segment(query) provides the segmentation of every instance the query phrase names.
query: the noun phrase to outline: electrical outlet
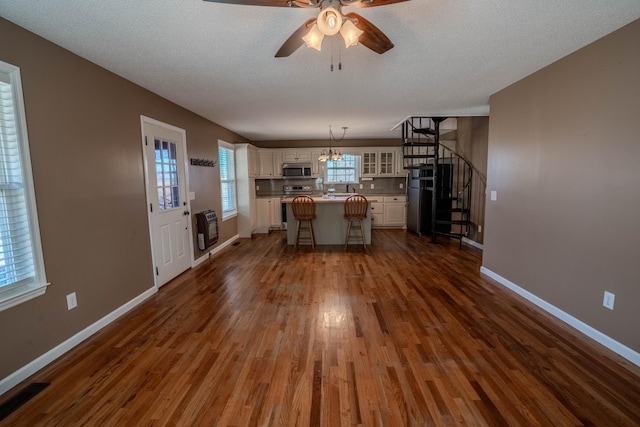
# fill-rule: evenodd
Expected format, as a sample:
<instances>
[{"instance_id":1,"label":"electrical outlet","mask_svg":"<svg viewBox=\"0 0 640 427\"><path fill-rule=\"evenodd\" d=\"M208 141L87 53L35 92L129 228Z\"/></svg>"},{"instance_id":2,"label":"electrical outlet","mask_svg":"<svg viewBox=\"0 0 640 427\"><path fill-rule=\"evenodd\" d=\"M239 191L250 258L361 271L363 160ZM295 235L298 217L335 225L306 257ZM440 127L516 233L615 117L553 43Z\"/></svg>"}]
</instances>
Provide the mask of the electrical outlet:
<instances>
[{"instance_id":1,"label":"electrical outlet","mask_svg":"<svg viewBox=\"0 0 640 427\"><path fill-rule=\"evenodd\" d=\"M616 295L607 291L604 291L603 306L611 310L615 309L614 308L615 296Z\"/></svg>"},{"instance_id":2,"label":"electrical outlet","mask_svg":"<svg viewBox=\"0 0 640 427\"><path fill-rule=\"evenodd\" d=\"M76 293L74 292L70 294L69 293L66 297L67 301L68 310L70 310L76 307L77 307L77 302Z\"/></svg>"},{"instance_id":3,"label":"electrical outlet","mask_svg":"<svg viewBox=\"0 0 640 427\"><path fill-rule=\"evenodd\" d=\"M364 188L363 184L359 184L359 189L363 189Z\"/></svg>"},{"instance_id":4,"label":"electrical outlet","mask_svg":"<svg viewBox=\"0 0 640 427\"><path fill-rule=\"evenodd\" d=\"M374 183L371 183L370 186L371 190L372 189L376 188L374 187Z\"/></svg>"},{"instance_id":5,"label":"electrical outlet","mask_svg":"<svg viewBox=\"0 0 640 427\"><path fill-rule=\"evenodd\" d=\"M482 225L478 225L478 233L482 233Z\"/></svg>"},{"instance_id":6,"label":"electrical outlet","mask_svg":"<svg viewBox=\"0 0 640 427\"><path fill-rule=\"evenodd\" d=\"M493 190L490 193L490 200L492 201L496 201L497 199L497 191Z\"/></svg>"},{"instance_id":7,"label":"electrical outlet","mask_svg":"<svg viewBox=\"0 0 640 427\"><path fill-rule=\"evenodd\" d=\"M259 185L256 185L256 191L259 191L260 189Z\"/></svg>"},{"instance_id":8,"label":"electrical outlet","mask_svg":"<svg viewBox=\"0 0 640 427\"><path fill-rule=\"evenodd\" d=\"M404 188L404 184L402 183L400 183L399 186L400 189L403 189Z\"/></svg>"}]
</instances>

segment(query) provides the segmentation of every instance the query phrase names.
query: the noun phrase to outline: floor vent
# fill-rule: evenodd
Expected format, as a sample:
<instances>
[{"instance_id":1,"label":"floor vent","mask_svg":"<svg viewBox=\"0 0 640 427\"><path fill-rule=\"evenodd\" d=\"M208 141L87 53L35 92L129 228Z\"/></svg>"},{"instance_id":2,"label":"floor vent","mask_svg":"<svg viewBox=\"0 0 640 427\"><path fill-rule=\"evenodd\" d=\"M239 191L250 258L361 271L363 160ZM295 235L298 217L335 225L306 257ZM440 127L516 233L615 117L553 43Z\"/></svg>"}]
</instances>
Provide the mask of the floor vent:
<instances>
[{"instance_id":1,"label":"floor vent","mask_svg":"<svg viewBox=\"0 0 640 427\"><path fill-rule=\"evenodd\" d=\"M16 395L4 403L0 405L0 421L3 420L50 385L49 383L31 383Z\"/></svg>"}]
</instances>

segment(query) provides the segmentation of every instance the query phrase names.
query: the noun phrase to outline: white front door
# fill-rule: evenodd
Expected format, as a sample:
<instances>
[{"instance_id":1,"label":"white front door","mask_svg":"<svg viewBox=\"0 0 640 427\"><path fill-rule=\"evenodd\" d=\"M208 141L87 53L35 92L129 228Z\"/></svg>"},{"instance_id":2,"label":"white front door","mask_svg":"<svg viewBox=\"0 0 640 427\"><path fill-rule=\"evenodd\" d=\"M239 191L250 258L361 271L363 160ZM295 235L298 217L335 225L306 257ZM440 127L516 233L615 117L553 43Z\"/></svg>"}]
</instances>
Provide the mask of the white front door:
<instances>
[{"instance_id":1,"label":"white front door","mask_svg":"<svg viewBox=\"0 0 640 427\"><path fill-rule=\"evenodd\" d=\"M143 142L150 229L156 286L160 287L187 269L191 266L191 239L189 205L187 194L187 182L185 174L186 144L184 130L150 119L142 117Z\"/></svg>"}]
</instances>

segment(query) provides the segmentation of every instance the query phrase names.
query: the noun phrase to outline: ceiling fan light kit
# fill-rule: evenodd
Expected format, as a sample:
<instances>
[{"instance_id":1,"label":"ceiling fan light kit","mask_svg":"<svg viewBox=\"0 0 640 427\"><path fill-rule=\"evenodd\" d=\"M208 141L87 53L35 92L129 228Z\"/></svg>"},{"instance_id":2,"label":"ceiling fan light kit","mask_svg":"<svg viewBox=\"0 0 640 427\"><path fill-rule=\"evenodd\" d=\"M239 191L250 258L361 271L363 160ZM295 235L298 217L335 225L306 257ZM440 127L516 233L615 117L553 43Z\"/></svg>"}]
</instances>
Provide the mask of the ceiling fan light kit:
<instances>
[{"instance_id":1,"label":"ceiling fan light kit","mask_svg":"<svg viewBox=\"0 0 640 427\"><path fill-rule=\"evenodd\" d=\"M319 29L324 35L329 36L337 34L340 30L343 22L343 18L341 13L333 7L331 6L322 10L318 16L317 21L317 25Z\"/></svg>"},{"instance_id":2,"label":"ceiling fan light kit","mask_svg":"<svg viewBox=\"0 0 640 427\"><path fill-rule=\"evenodd\" d=\"M306 44L307 47L315 49L321 52L322 43L324 38L324 34L322 32L319 28L317 24L314 24L306 35L302 38Z\"/></svg>"},{"instance_id":3,"label":"ceiling fan light kit","mask_svg":"<svg viewBox=\"0 0 640 427\"><path fill-rule=\"evenodd\" d=\"M324 36L331 36L340 32L347 48L355 45L361 44L379 54L383 54L394 46L388 37L374 25L356 13L342 14L342 6L353 6L361 8L389 5L409 0L204 0L211 2L241 5L283 7L308 8L320 8L321 10L317 18L311 19L299 27L284 43L276 53L275 57L288 57L301 46L306 43L307 47L321 51Z\"/></svg>"},{"instance_id":4,"label":"ceiling fan light kit","mask_svg":"<svg viewBox=\"0 0 640 427\"><path fill-rule=\"evenodd\" d=\"M341 28L340 32L345 42L346 48L357 45L359 37L365 32L356 27L354 23L350 20L346 19Z\"/></svg>"},{"instance_id":5,"label":"ceiling fan light kit","mask_svg":"<svg viewBox=\"0 0 640 427\"><path fill-rule=\"evenodd\" d=\"M331 36L340 33L344 40L346 48L357 45L359 38L364 32L356 27L356 25L347 17L343 17L339 11L332 7L327 7L321 11L315 23L306 35L302 38L308 48L312 48L321 51L324 36Z\"/></svg>"}]
</instances>

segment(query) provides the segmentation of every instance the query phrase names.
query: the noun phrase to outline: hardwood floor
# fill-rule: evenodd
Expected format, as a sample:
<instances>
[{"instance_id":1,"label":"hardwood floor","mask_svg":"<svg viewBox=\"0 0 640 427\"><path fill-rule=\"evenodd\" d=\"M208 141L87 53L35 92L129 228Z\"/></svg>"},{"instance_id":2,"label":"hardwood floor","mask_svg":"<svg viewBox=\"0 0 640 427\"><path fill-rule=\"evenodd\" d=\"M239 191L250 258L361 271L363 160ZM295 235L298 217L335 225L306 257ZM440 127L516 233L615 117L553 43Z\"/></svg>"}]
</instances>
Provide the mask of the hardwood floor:
<instances>
[{"instance_id":1,"label":"hardwood floor","mask_svg":"<svg viewBox=\"0 0 640 427\"><path fill-rule=\"evenodd\" d=\"M456 242L433 245L426 239L401 231L375 230L368 251L353 247L346 252L341 247L287 248L281 232L242 241L162 288L158 294L22 384L14 392L35 381L52 384L5 420L1 425L67 425L346 426L471 426L572 426L577 425L640 426L640 370L480 274L481 252L468 246L459 250Z\"/></svg>"}]
</instances>

